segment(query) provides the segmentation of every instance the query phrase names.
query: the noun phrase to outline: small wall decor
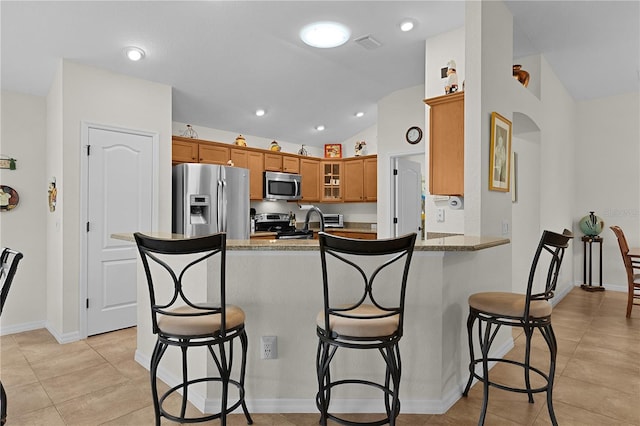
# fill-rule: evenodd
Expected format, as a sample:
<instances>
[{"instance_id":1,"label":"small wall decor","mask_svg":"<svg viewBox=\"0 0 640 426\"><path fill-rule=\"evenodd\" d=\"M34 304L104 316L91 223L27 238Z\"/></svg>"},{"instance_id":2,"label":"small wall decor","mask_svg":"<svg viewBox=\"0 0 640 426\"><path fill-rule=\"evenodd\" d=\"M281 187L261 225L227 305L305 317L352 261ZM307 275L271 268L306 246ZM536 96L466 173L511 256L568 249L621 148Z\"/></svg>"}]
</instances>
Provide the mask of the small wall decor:
<instances>
[{"instance_id":1,"label":"small wall decor","mask_svg":"<svg viewBox=\"0 0 640 426\"><path fill-rule=\"evenodd\" d=\"M458 81L456 69L456 63L454 60L450 60L447 64L447 82L445 86L445 94L449 94L454 93L458 91Z\"/></svg>"},{"instance_id":2,"label":"small wall decor","mask_svg":"<svg viewBox=\"0 0 640 426\"><path fill-rule=\"evenodd\" d=\"M11 157L0 155L0 169L5 169L16 170L16 159Z\"/></svg>"},{"instance_id":3,"label":"small wall decor","mask_svg":"<svg viewBox=\"0 0 640 426\"><path fill-rule=\"evenodd\" d=\"M57 201L57 196L56 179L54 176L49 183L48 194L48 203L50 212L55 212L56 205Z\"/></svg>"},{"instance_id":4,"label":"small wall decor","mask_svg":"<svg viewBox=\"0 0 640 426\"><path fill-rule=\"evenodd\" d=\"M364 151L366 147L366 142L364 141L357 141L355 144L355 156L357 156L364 155Z\"/></svg>"},{"instance_id":5,"label":"small wall decor","mask_svg":"<svg viewBox=\"0 0 640 426\"><path fill-rule=\"evenodd\" d=\"M529 83L530 75L527 71L521 69L522 66L518 64L514 65L513 66L513 77L517 80L525 87L527 87Z\"/></svg>"},{"instance_id":6,"label":"small wall decor","mask_svg":"<svg viewBox=\"0 0 640 426\"><path fill-rule=\"evenodd\" d=\"M17 192L12 188L8 186L4 185L0 185L0 211L8 211L14 209L17 205L19 201L19 196Z\"/></svg>"},{"instance_id":7,"label":"small wall decor","mask_svg":"<svg viewBox=\"0 0 640 426\"><path fill-rule=\"evenodd\" d=\"M324 157L327 158L342 158L342 145L340 144L325 144L324 147Z\"/></svg>"},{"instance_id":8,"label":"small wall decor","mask_svg":"<svg viewBox=\"0 0 640 426\"><path fill-rule=\"evenodd\" d=\"M273 140L269 148L271 151L275 151L277 152L281 151L281 147L280 146L276 140Z\"/></svg>"},{"instance_id":9,"label":"small wall decor","mask_svg":"<svg viewBox=\"0 0 640 426\"><path fill-rule=\"evenodd\" d=\"M512 123L504 117L496 112L492 112L491 118L490 155L490 164L489 189L497 191L509 192L510 188L511 152L511 131Z\"/></svg>"},{"instance_id":10,"label":"small wall decor","mask_svg":"<svg viewBox=\"0 0 640 426\"><path fill-rule=\"evenodd\" d=\"M197 139L198 138L198 134L197 133L190 124L188 124L186 125L186 129L182 134L182 136L185 137Z\"/></svg>"}]
</instances>

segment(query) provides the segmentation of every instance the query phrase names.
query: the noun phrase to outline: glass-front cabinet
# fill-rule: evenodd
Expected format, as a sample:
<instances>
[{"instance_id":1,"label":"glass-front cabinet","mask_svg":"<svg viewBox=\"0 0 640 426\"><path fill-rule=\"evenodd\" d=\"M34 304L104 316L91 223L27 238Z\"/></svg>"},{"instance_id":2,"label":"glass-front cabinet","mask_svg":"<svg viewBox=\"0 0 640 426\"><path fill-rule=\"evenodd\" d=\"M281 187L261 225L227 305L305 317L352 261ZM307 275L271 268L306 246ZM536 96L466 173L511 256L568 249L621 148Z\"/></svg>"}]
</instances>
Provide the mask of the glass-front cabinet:
<instances>
[{"instance_id":1,"label":"glass-front cabinet","mask_svg":"<svg viewBox=\"0 0 640 426\"><path fill-rule=\"evenodd\" d=\"M330 162L322 161L322 171L323 185L321 197L321 201L329 202L334 201L342 201L342 162Z\"/></svg>"}]
</instances>

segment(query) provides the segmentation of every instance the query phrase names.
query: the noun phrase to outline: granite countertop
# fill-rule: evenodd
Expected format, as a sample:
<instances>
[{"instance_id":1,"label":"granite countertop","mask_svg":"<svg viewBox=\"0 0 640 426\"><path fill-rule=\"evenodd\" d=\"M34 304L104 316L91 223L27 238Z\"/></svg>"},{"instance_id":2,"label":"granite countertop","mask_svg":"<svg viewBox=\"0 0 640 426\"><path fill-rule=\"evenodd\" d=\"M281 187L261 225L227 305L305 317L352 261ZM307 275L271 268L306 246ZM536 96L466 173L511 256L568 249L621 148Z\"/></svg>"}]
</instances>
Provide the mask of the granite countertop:
<instances>
[{"instance_id":1,"label":"granite countertop","mask_svg":"<svg viewBox=\"0 0 640 426\"><path fill-rule=\"evenodd\" d=\"M431 251L460 252L477 251L493 247L510 243L509 239L500 237L454 235L417 241L415 247L415 251ZM319 248L318 240L312 240L292 239L288 240L266 239L251 239L249 240L227 240L227 250L262 251L317 251ZM184 237L179 234L163 233L155 232L146 234L158 238L166 238L177 239ZM110 235L112 238L127 241L134 242L133 234L127 233L118 233Z\"/></svg>"}]
</instances>

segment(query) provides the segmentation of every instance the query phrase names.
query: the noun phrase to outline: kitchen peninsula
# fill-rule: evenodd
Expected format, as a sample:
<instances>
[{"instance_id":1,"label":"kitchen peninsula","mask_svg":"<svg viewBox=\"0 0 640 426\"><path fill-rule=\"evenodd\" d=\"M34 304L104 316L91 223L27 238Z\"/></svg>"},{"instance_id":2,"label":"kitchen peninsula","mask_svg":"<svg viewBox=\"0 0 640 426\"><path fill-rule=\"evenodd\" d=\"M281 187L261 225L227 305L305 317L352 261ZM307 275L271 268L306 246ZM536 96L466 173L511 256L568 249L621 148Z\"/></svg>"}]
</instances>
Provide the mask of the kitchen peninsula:
<instances>
[{"instance_id":1,"label":"kitchen peninsula","mask_svg":"<svg viewBox=\"0 0 640 426\"><path fill-rule=\"evenodd\" d=\"M249 409L254 412L316 412L315 395L317 391L315 364L317 341L315 330L315 316L322 307L322 279L318 240L277 240L255 239L251 240L228 240L227 245L227 302L242 307L246 314L246 323L249 345L246 386ZM403 365L403 375L400 393L403 413L443 413L461 396L462 388L468 377L468 354L466 324L468 294L480 291L510 291L511 282L499 283L491 281L492 271L501 267L499 260L511 250L508 239L457 235L417 242L408 280L405 317L405 333L400 345ZM138 270L138 331L136 360L147 368L155 341L151 330L148 291L143 269L139 261ZM371 372L381 372L379 354L337 353L341 359L335 370L336 376L348 372L366 376ZM336 411L373 412L380 410L378 394L335 394L334 401ZM169 351L160 366L159 377L173 387L179 376L179 353ZM261 361L259 354L260 336L278 336L278 359ZM218 402L215 389L203 389L201 393L190 393L190 399L200 409L214 408ZM505 332L496 338L497 357L505 353L512 347L512 336ZM202 277L203 284L196 298L207 300L207 267L193 272ZM204 373L207 367L206 353L196 353L190 365L197 365ZM115 234L114 238L134 241L131 234ZM165 238L172 234L153 234Z\"/></svg>"}]
</instances>

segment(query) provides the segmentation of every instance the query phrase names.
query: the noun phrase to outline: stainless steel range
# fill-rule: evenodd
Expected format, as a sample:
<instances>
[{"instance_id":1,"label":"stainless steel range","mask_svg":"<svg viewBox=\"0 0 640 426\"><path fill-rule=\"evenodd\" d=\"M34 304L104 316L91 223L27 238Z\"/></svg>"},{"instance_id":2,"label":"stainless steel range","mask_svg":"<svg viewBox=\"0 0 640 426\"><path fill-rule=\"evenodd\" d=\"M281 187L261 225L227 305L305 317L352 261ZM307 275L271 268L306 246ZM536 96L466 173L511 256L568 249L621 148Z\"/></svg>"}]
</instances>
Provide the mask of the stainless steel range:
<instances>
[{"instance_id":1,"label":"stainless steel range","mask_svg":"<svg viewBox=\"0 0 640 426\"><path fill-rule=\"evenodd\" d=\"M284 213L260 213L255 215L255 228L256 232L277 232L276 239L309 239L313 238L313 231L307 230L301 231L291 224L290 214Z\"/></svg>"}]
</instances>

